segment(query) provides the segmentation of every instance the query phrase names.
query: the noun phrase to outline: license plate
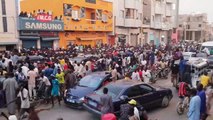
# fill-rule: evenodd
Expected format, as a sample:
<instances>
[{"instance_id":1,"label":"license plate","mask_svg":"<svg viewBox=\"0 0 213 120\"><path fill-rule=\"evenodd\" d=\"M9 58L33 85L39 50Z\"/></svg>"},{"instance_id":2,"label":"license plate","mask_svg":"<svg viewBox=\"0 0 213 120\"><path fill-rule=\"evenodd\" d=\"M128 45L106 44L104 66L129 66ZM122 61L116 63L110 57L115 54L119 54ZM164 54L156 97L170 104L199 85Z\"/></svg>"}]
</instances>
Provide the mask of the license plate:
<instances>
[{"instance_id":1,"label":"license plate","mask_svg":"<svg viewBox=\"0 0 213 120\"><path fill-rule=\"evenodd\" d=\"M97 107L97 103L93 102L94 101L89 101L89 104L94 107Z\"/></svg>"}]
</instances>

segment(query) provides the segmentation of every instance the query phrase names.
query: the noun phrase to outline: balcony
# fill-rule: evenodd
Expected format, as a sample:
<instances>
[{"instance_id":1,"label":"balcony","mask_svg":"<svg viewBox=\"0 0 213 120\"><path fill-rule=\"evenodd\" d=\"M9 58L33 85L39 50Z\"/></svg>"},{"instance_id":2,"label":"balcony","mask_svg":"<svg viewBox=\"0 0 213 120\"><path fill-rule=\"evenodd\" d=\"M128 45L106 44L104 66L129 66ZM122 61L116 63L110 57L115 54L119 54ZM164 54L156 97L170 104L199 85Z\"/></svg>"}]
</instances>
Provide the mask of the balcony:
<instances>
[{"instance_id":1,"label":"balcony","mask_svg":"<svg viewBox=\"0 0 213 120\"><path fill-rule=\"evenodd\" d=\"M126 9L127 8L135 9L136 6L135 5L136 1L134 0L125 0L125 4L124 4Z\"/></svg>"},{"instance_id":2,"label":"balcony","mask_svg":"<svg viewBox=\"0 0 213 120\"><path fill-rule=\"evenodd\" d=\"M125 27L136 27L136 20L134 19L125 19Z\"/></svg>"}]
</instances>

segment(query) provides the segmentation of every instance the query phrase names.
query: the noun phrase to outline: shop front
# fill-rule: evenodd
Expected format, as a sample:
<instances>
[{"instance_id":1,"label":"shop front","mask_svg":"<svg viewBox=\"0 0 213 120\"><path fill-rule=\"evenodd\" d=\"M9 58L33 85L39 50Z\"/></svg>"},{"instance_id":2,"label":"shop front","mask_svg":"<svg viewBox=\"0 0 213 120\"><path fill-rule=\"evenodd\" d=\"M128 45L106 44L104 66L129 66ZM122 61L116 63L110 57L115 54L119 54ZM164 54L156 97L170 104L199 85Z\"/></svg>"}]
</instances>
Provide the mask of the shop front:
<instances>
[{"instance_id":1,"label":"shop front","mask_svg":"<svg viewBox=\"0 0 213 120\"><path fill-rule=\"evenodd\" d=\"M47 48L51 48L55 49L58 48L59 38L59 32L64 30L64 25L63 21L59 20L54 20L52 16L50 15L44 14L40 14L42 15L38 15L34 18L23 17L19 17L19 27L18 25L19 30L20 40L21 40L19 46L21 48L28 48L26 49L33 48L42 49Z\"/></svg>"}]
</instances>

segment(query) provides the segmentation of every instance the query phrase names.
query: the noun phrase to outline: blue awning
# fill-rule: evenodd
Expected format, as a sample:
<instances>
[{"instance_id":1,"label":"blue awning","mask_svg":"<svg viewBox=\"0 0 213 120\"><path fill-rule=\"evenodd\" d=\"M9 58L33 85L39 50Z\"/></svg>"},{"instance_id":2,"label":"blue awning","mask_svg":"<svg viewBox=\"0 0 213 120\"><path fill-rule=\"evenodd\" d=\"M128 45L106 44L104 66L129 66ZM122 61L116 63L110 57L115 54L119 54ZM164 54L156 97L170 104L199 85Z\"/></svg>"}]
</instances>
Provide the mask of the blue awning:
<instances>
[{"instance_id":1,"label":"blue awning","mask_svg":"<svg viewBox=\"0 0 213 120\"><path fill-rule=\"evenodd\" d=\"M20 40L36 40L40 39L40 37L34 36L20 36Z\"/></svg>"}]
</instances>

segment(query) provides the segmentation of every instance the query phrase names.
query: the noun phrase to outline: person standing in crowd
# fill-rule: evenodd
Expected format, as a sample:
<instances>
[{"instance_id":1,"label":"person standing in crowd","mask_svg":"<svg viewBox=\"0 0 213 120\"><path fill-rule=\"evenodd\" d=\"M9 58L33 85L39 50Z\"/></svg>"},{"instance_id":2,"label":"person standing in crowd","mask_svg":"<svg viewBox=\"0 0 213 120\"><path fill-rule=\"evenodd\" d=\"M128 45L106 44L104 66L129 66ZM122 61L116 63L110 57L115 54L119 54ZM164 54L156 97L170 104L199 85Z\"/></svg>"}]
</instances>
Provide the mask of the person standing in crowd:
<instances>
[{"instance_id":1,"label":"person standing in crowd","mask_svg":"<svg viewBox=\"0 0 213 120\"><path fill-rule=\"evenodd\" d=\"M52 73L53 75L53 71L54 71L51 67L51 65L46 63L46 67L44 71L44 74L49 80Z\"/></svg>"},{"instance_id":2,"label":"person standing in crowd","mask_svg":"<svg viewBox=\"0 0 213 120\"><path fill-rule=\"evenodd\" d=\"M111 73L112 77L111 77L113 82L115 82L117 80L118 74L117 70L113 65Z\"/></svg>"},{"instance_id":3,"label":"person standing in crowd","mask_svg":"<svg viewBox=\"0 0 213 120\"><path fill-rule=\"evenodd\" d=\"M177 61L173 60L171 64L171 82L173 83L173 87L175 87L176 83L177 85L179 81L178 80L178 75L179 69L178 64L174 63Z\"/></svg>"},{"instance_id":4,"label":"person standing in crowd","mask_svg":"<svg viewBox=\"0 0 213 120\"><path fill-rule=\"evenodd\" d=\"M12 61L9 61L7 69L7 73L13 73L14 69L14 67L12 63Z\"/></svg>"},{"instance_id":5,"label":"person standing in crowd","mask_svg":"<svg viewBox=\"0 0 213 120\"><path fill-rule=\"evenodd\" d=\"M16 97L16 91L18 87L18 85L14 77L14 74L12 73L7 73L6 75L6 79L3 84L3 90L5 91L7 106L8 111L10 115L14 115L16 112L16 107L15 103Z\"/></svg>"},{"instance_id":6,"label":"person standing in crowd","mask_svg":"<svg viewBox=\"0 0 213 120\"><path fill-rule=\"evenodd\" d=\"M65 84L64 76L65 76L64 72L61 71L61 69L58 69L58 73L56 75L57 80L58 78L60 89L60 94L62 98L64 92Z\"/></svg>"},{"instance_id":7,"label":"person standing in crowd","mask_svg":"<svg viewBox=\"0 0 213 120\"><path fill-rule=\"evenodd\" d=\"M145 83L149 83L150 82L151 74L149 70L148 71L146 67L143 72L143 79Z\"/></svg>"},{"instance_id":8,"label":"person standing in crowd","mask_svg":"<svg viewBox=\"0 0 213 120\"><path fill-rule=\"evenodd\" d=\"M113 113L114 110L112 101L112 97L108 95L108 88L104 88L103 90L103 94L100 98L100 102L102 106L101 109L102 116L104 114L110 113Z\"/></svg>"},{"instance_id":9,"label":"person standing in crowd","mask_svg":"<svg viewBox=\"0 0 213 120\"><path fill-rule=\"evenodd\" d=\"M134 114L134 108L131 107L129 110L128 115L129 116L128 119L131 120L139 120L137 116Z\"/></svg>"},{"instance_id":10,"label":"person standing in crowd","mask_svg":"<svg viewBox=\"0 0 213 120\"><path fill-rule=\"evenodd\" d=\"M19 96L21 100L21 109L19 115L20 116L20 120L22 120L24 117L24 113L27 112L29 113L30 103L28 93L28 91L25 87L24 89L24 85L21 85L20 88L20 90L18 94L18 98Z\"/></svg>"},{"instance_id":11,"label":"person standing in crowd","mask_svg":"<svg viewBox=\"0 0 213 120\"><path fill-rule=\"evenodd\" d=\"M207 116L206 109L206 104L207 106L206 101L206 94L204 90L203 89L203 85L199 83L197 86L198 94L199 98L200 96L201 102L201 107L200 112L201 120L206 120Z\"/></svg>"},{"instance_id":12,"label":"person standing in crowd","mask_svg":"<svg viewBox=\"0 0 213 120\"><path fill-rule=\"evenodd\" d=\"M26 78L28 77L28 73L29 69L26 64L25 65L21 65L22 71Z\"/></svg>"},{"instance_id":13,"label":"person standing in crowd","mask_svg":"<svg viewBox=\"0 0 213 120\"><path fill-rule=\"evenodd\" d=\"M52 84L51 97L52 103L52 107L54 107L54 98L57 97L59 105L60 105L60 93L59 89L60 91L59 81L54 77L56 76L52 74L51 77Z\"/></svg>"},{"instance_id":14,"label":"person standing in crowd","mask_svg":"<svg viewBox=\"0 0 213 120\"><path fill-rule=\"evenodd\" d=\"M197 90L196 89L192 89L191 91L191 95L192 97L189 104L189 110L187 116L188 116L188 120L200 120L200 115L201 101L200 97L197 95Z\"/></svg>"},{"instance_id":15,"label":"person standing in crowd","mask_svg":"<svg viewBox=\"0 0 213 120\"><path fill-rule=\"evenodd\" d=\"M203 86L203 88L206 88L209 83L210 79L210 77L209 77L207 72L203 72L205 73L200 77L200 81Z\"/></svg>"},{"instance_id":16,"label":"person standing in crowd","mask_svg":"<svg viewBox=\"0 0 213 120\"><path fill-rule=\"evenodd\" d=\"M48 103L49 102L49 98L51 89L51 84L48 78L46 76L45 77L43 73L41 73L41 78L45 85L45 92L44 90L45 98L45 102Z\"/></svg>"},{"instance_id":17,"label":"person standing in crowd","mask_svg":"<svg viewBox=\"0 0 213 120\"><path fill-rule=\"evenodd\" d=\"M183 77L185 70L186 64L185 66L186 62L183 57L184 56L181 56L179 66L179 72L181 80L182 81L183 81Z\"/></svg>"},{"instance_id":18,"label":"person standing in crowd","mask_svg":"<svg viewBox=\"0 0 213 120\"><path fill-rule=\"evenodd\" d=\"M137 68L132 74L132 77L131 75L132 80L136 81L140 81L140 79L141 81L140 76Z\"/></svg>"},{"instance_id":19,"label":"person standing in crowd","mask_svg":"<svg viewBox=\"0 0 213 120\"><path fill-rule=\"evenodd\" d=\"M36 84L36 80L37 74L34 70L32 67L28 73L28 88L29 92L30 100L32 100L36 98L36 89L35 91Z\"/></svg>"},{"instance_id":20,"label":"person standing in crowd","mask_svg":"<svg viewBox=\"0 0 213 120\"><path fill-rule=\"evenodd\" d=\"M77 79L73 69L69 69L68 71L67 69L67 72L65 76L65 79L66 89L72 88L76 85L77 81Z\"/></svg>"}]
</instances>

